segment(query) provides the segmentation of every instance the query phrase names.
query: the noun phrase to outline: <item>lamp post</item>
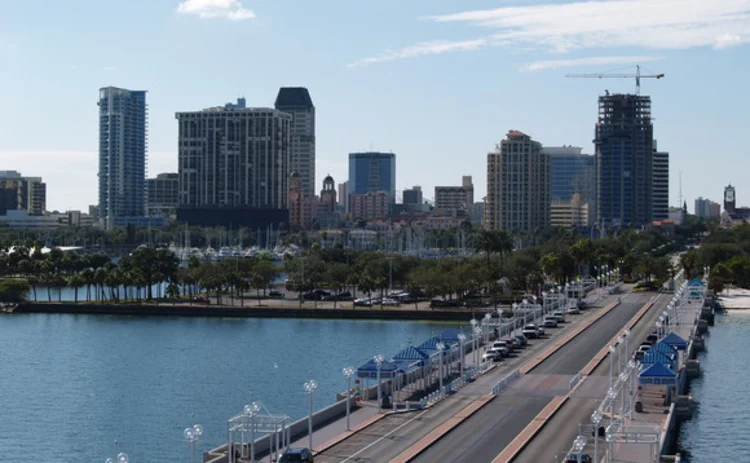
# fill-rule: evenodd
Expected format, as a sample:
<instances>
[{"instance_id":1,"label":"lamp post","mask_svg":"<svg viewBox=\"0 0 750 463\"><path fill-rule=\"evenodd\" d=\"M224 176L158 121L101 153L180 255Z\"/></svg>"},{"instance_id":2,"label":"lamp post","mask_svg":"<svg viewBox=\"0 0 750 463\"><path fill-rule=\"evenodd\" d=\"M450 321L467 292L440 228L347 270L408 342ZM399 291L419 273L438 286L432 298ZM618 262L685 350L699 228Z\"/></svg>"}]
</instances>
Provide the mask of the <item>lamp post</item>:
<instances>
[{"instance_id":1,"label":"lamp post","mask_svg":"<svg viewBox=\"0 0 750 463\"><path fill-rule=\"evenodd\" d=\"M351 389L351 379L355 372L354 367L345 367L342 371L343 375L346 380L347 389L346 418L346 430L349 431L350 429L350 411Z\"/></svg>"},{"instance_id":2,"label":"lamp post","mask_svg":"<svg viewBox=\"0 0 750 463\"><path fill-rule=\"evenodd\" d=\"M184 429L183 433L184 437L188 443L190 451L190 462L195 463L195 449L196 445L203 433L203 429L200 424L196 424L192 427L189 427ZM127 455L123 453L119 453L117 461L119 463L127 463L128 461Z\"/></svg>"},{"instance_id":3,"label":"lamp post","mask_svg":"<svg viewBox=\"0 0 750 463\"><path fill-rule=\"evenodd\" d=\"M633 404L635 392L635 374L629 374L630 389L629 394L629 399L628 416L632 418ZM629 371L634 372L636 371L636 362L631 359L628 364Z\"/></svg>"},{"instance_id":4,"label":"lamp post","mask_svg":"<svg viewBox=\"0 0 750 463\"><path fill-rule=\"evenodd\" d=\"M602 412L598 409L592 413L591 418L592 422L594 425L594 462L599 463L600 461L598 457L598 450L599 430L599 426L603 416Z\"/></svg>"},{"instance_id":5,"label":"lamp post","mask_svg":"<svg viewBox=\"0 0 750 463\"><path fill-rule=\"evenodd\" d=\"M459 333L457 337L459 341L459 353L460 351L459 368L460 378L463 378L464 363L465 357L464 348L464 344L466 337L463 333Z\"/></svg>"},{"instance_id":6,"label":"lamp post","mask_svg":"<svg viewBox=\"0 0 750 463\"><path fill-rule=\"evenodd\" d=\"M439 380L440 394L444 393L443 392L443 355L446 345L441 342L436 343L436 348L438 352L439 358Z\"/></svg>"},{"instance_id":7,"label":"lamp post","mask_svg":"<svg viewBox=\"0 0 750 463\"><path fill-rule=\"evenodd\" d=\"M381 411L382 404L381 379L381 366L385 359L382 354L376 354L373 358L377 368L377 399L378 403L377 408L379 414Z\"/></svg>"},{"instance_id":8,"label":"lamp post","mask_svg":"<svg viewBox=\"0 0 750 463\"><path fill-rule=\"evenodd\" d=\"M123 452L120 452L115 459L111 458L107 458L104 463L127 463L129 462L129 458L127 454Z\"/></svg>"},{"instance_id":9,"label":"lamp post","mask_svg":"<svg viewBox=\"0 0 750 463\"><path fill-rule=\"evenodd\" d=\"M255 436L255 417L261 409L259 402L252 402L251 404L245 405L244 410L245 415L250 419L250 462L253 463L255 462L255 450L254 446Z\"/></svg>"},{"instance_id":10,"label":"lamp post","mask_svg":"<svg viewBox=\"0 0 750 463\"><path fill-rule=\"evenodd\" d=\"M476 349L474 350L475 366L478 366L480 358L479 353L479 337L481 334L482 329L477 326L476 325L473 329L474 333L474 339L476 343Z\"/></svg>"},{"instance_id":11,"label":"lamp post","mask_svg":"<svg viewBox=\"0 0 750 463\"><path fill-rule=\"evenodd\" d=\"M315 390L318 386L318 383L313 379L312 379L304 383L304 389L308 396L309 409L308 422L308 446L312 451L313 447L312 441L313 429L312 417L313 413L313 394Z\"/></svg>"},{"instance_id":12,"label":"lamp post","mask_svg":"<svg viewBox=\"0 0 750 463\"><path fill-rule=\"evenodd\" d=\"M484 327L485 337L485 345L487 345L489 341L489 332L490 334L489 327L489 323L491 319L491 315L489 313L485 313L482 326Z\"/></svg>"},{"instance_id":13,"label":"lamp post","mask_svg":"<svg viewBox=\"0 0 750 463\"><path fill-rule=\"evenodd\" d=\"M609 366L610 364L609 373L609 387L611 388L613 385L613 380L614 358L614 354L616 350L615 346L611 345L609 348L609 361L610 359Z\"/></svg>"}]
</instances>

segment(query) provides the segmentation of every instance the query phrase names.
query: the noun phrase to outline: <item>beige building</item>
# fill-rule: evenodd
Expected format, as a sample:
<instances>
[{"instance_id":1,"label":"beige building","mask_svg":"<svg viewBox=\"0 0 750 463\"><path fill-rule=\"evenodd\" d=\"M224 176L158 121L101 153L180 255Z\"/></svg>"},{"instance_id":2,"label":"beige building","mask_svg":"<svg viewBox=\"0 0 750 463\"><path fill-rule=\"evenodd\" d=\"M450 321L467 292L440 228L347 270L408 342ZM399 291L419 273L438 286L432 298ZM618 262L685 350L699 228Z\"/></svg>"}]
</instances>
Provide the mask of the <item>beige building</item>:
<instances>
[{"instance_id":1,"label":"beige building","mask_svg":"<svg viewBox=\"0 0 750 463\"><path fill-rule=\"evenodd\" d=\"M385 219L389 217L390 196L386 191L380 191L376 192L371 192L363 194L349 194L349 209L352 220L366 220L368 221Z\"/></svg>"},{"instance_id":2,"label":"beige building","mask_svg":"<svg viewBox=\"0 0 750 463\"><path fill-rule=\"evenodd\" d=\"M589 204L581 199L581 195L575 193L570 201L557 200L551 202L550 211L550 226L566 228L585 227L589 225Z\"/></svg>"},{"instance_id":3,"label":"beige building","mask_svg":"<svg viewBox=\"0 0 750 463\"><path fill-rule=\"evenodd\" d=\"M450 216L467 215L474 202L474 189L472 180L472 176L462 176L462 186L435 186L435 215L442 216Z\"/></svg>"},{"instance_id":4,"label":"beige building","mask_svg":"<svg viewBox=\"0 0 750 463\"><path fill-rule=\"evenodd\" d=\"M486 229L493 230L517 231L528 232L548 226L550 213L550 164L548 155L542 153L542 145L527 135L517 130L512 130L507 133L507 138L497 145L496 150L487 155L487 194L484 215L484 225Z\"/></svg>"}]
</instances>

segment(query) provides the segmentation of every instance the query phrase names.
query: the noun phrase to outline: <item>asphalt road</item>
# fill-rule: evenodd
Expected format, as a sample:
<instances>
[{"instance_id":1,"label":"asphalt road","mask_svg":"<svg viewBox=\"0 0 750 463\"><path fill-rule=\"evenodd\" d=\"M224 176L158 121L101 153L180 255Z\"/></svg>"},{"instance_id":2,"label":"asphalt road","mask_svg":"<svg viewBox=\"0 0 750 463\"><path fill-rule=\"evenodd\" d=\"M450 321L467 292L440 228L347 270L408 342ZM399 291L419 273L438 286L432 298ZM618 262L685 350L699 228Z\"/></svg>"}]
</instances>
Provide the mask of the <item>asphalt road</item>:
<instances>
[{"instance_id":1,"label":"asphalt road","mask_svg":"<svg viewBox=\"0 0 750 463\"><path fill-rule=\"evenodd\" d=\"M569 450L578 432L578 423L590 423L590 416L599 405L603 397L594 399L590 398L571 398L555 415L535 438L518 456L514 461L523 463L554 462L557 455L563 457ZM631 337L628 345L631 355L636 350L640 344L651 331L656 320L669 300L669 297L662 297L656 301L654 309L650 310L631 331ZM609 359L607 356L592 373L592 376L601 376L605 377L609 375Z\"/></svg>"},{"instance_id":2,"label":"asphalt road","mask_svg":"<svg viewBox=\"0 0 750 463\"><path fill-rule=\"evenodd\" d=\"M551 397L539 397L505 396L501 395L457 427L413 461L422 462L490 462L516 437L551 400ZM653 293L632 293L623 296L622 304L604 316L533 370L530 374L545 374L574 375L584 367L638 311L653 295Z\"/></svg>"}]
</instances>

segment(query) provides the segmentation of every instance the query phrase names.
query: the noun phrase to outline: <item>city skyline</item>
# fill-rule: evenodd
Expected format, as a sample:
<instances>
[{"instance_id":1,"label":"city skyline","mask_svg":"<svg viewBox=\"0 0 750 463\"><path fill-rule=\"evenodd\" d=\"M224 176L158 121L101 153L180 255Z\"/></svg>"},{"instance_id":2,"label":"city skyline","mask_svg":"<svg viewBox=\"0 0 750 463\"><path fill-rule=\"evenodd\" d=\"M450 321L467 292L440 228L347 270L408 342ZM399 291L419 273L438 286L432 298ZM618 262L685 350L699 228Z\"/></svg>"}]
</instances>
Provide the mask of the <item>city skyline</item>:
<instances>
[{"instance_id":1,"label":"city skyline","mask_svg":"<svg viewBox=\"0 0 750 463\"><path fill-rule=\"evenodd\" d=\"M741 133L748 117L742 112L750 97L739 91L748 69L747 29L741 27L750 10L750 1L715 6L694 2L684 11L671 11L666 1L599 2L582 14L583 2L558 2L557 9L537 3L470 1L459 6L447 1L384 2L368 7L366 27L358 20L365 12L359 7L337 2L334 8L318 8L299 2L287 5L252 2L199 0L154 2L130 1L119 23L100 22L118 6L79 0L64 5L50 4L41 11L23 3L4 5L0 17L0 84L11 91L4 96L6 110L0 118L0 154L4 169L44 178L49 190L48 210L84 209L97 202L97 145L95 91L109 85L149 91L149 178L163 172L177 172L177 125L173 113L211 106L244 95L250 106L273 107L273 96L283 86L305 86L314 98L317 114L316 179L330 174L338 181L347 179L347 154L358 151L392 151L398 153L396 192L420 184L430 200L435 186L453 184L457 175L473 175L477 201L485 195L485 156L510 128L521 130L546 146L575 145L592 154L597 97L605 92L633 93L633 80L565 80L566 72L604 72L641 63L646 71L665 72L665 80L644 82L642 93L652 98L660 145L670 152L670 206L678 205L678 174L682 172L683 200L690 203L699 196L718 199L725 184L732 183L740 193L750 191L750 182L727 171L726 166L743 163L744 145L737 137L701 136L713 133ZM537 26L521 19L519 26L508 27L511 6L537 12L542 24L567 21L554 38L566 49L549 49ZM221 62L247 50L248 62L233 62L232 72L218 72L194 59L196 50ZM612 5L620 5L622 16L632 22L632 31L611 23ZM592 17L612 32L597 42L592 40ZM138 36L119 34L137 19L142 26ZM542 111L497 111L504 107L546 108ZM210 36L226 44L225 50L208 46ZM710 79L693 71L697 64L710 71ZM59 111L37 111L46 105L66 109L62 118ZM38 27L46 28L45 41L34 35ZM106 45L97 38L106 33L111 39ZM635 16L644 8L655 14ZM119 46L117 56L106 51ZM252 46L262 39L265 47ZM41 129L47 136L34 136Z\"/></svg>"}]
</instances>

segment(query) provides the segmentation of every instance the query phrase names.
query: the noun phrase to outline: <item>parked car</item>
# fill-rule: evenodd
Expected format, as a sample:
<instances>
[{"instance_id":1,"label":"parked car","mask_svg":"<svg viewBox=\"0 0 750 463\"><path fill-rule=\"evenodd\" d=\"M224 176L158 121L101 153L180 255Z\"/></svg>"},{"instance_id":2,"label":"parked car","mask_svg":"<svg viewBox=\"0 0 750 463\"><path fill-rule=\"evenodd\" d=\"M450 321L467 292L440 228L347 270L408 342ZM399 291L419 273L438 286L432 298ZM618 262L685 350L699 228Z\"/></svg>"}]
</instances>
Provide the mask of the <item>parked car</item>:
<instances>
[{"instance_id":1,"label":"parked car","mask_svg":"<svg viewBox=\"0 0 750 463\"><path fill-rule=\"evenodd\" d=\"M386 297L379 301L379 305L388 306L400 306L400 301L396 299Z\"/></svg>"},{"instance_id":2,"label":"parked car","mask_svg":"<svg viewBox=\"0 0 750 463\"><path fill-rule=\"evenodd\" d=\"M268 297L271 298L284 298L284 294L279 291L275 290L272 290L268 292Z\"/></svg>"},{"instance_id":3,"label":"parked car","mask_svg":"<svg viewBox=\"0 0 750 463\"><path fill-rule=\"evenodd\" d=\"M314 463L313 455L310 449L306 448L289 449L276 461L279 463Z\"/></svg>"},{"instance_id":4,"label":"parked car","mask_svg":"<svg viewBox=\"0 0 750 463\"><path fill-rule=\"evenodd\" d=\"M576 305L579 310L584 310L588 308L587 304L585 301L581 300L579 300Z\"/></svg>"},{"instance_id":5,"label":"parked car","mask_svg":"<svg viewBox=\"0 0 750 463\"><path fill-rule=\"evenodd\" d=\"M328 291L321 289L316 289L302 294L303 299L308 300L323 300L323 298L331 295Z\"/></svg>"},{"instance_id":6,"label":"parked car","mask_svg":"<svg viewBox=\"0 0 750 463\"><path fill-rule=\"evenodd\" d=\"M552 316L546 316L543 322L543 327L555 328L558 326L558 322L556 317Z\"/></svg>"},{"instance_id":7,"label":"parked car","mask_svg":"<svg viewBox=\"0 0 750 463\"><path fill-rule=\"evenodd\" d=\"M352 300L352 297L350 292L349 291L345 291L336 294L332 294L325 296L323 296L322 300L325 301L347 301Z\"/></svg>"},{"instance_id":8,"label":"parked car","mask_svg":"<svg viewBox=\"0 0 750 463\"><path fill-rule=\"evenodd\" d=\"M567 309L567 313L570 314L580 314L580 309L576 306L572 306Z\"/></svg>"},{"instance_id":9,"label":"parked car","mask_svg":"<svg viewBox=\"0 0 750 463\"><path fill-rule=\"evenodd\" d=\"M593 462L592 458L589 454L585 453L570 453L566 456L565 463L591 463Z\"/></svg>"},{"instance_id":10,"label":"parked car","mask_svg":"<svg viewBox=\"0 0 750 463\"><path fill-rule=\"evenodd\" d=\"M195 302L209 304L210 302L209 298L204 296L196 296L192 298L192 301Z\"/></svg>"},{"instance_id":11,"label":"parked car","mask_svg":"<svg viewBox=\"0 0 750 463\"><path fill-rule=\"evenodd\" d=\"M488 362L492 361L493 362L501 360L504 356L500 350L491 349L487 351L482 355L482 361L484 362Z\"/></svg>"},{"instance_id":12,"label":"parked car","mask_svg":"<svg viewBox=\"0 0 750 463\"><path fill-rule=\"evenodd\" d=\"M648 337L647 335L646 341L654 345L657 343L658 339L658 335L652 333Z\"/></svg>"},{"instance_id":13,"label":"parked car","mask_svg":"<svg viewBox=\"0 0 750 463\"><path fill-rule=\"evenodd\" d=\"M536 339L542 336L544 334L540 330L535 324L531 323L524 326L522 330L522 334L528 338Z\"/></svg>"},{"instance_id":14,"label":"parked car","mask_svg":"<svg viewBox=\"0 0 750 463\"><path fill-rule=\"evenodd\" d=\"M507 357L509 354L511 350L510 346L504 341L494 341L489 350L494 350L500 352L500 353L503 357Z\"/></svg>"},{"instance_id":15,"label":"parked car","mask_svg":"<svg viewBox=\"0 0 750 463\"><path fill-rule=\"evenodd\" d=\"M354 306L358 306L369 307L373 305L373 303L372 299L365 298L361 298L354 301Z\"/></svg>"},{"instance_id":16,"label":"parked car","mask_svg":"<svg viewBox=\"0 0 750 463\"><path fill-rule=\"evenodd\" d=\"M506 342L510 348L511 352L515 350L520 348L521 346L520 342L514 337L510 337L500 340Z\"/></svg>"},{"instance_id":17,"label":"parked car","mask_svg":"<svg viewBox=\"0 0 750 463\"><path fill-rule=\"evenodd\" d=\"M552 315L556 320L559 323L565 323L566 321L565 316L562 311L557 311L552 314Z\"/></svg>"},{"instance_id":18,"label":"parked car","mask_svg":"<svg viewBox=\"0 0 750 463\"><path fill-rule=\"evenodd\" d=\"M528 341L525 335L521 334L522 335L516 335L515 338L518 342L521 347L523 347L527 346L528 342Z\"/></svg>"}]
</instances>

